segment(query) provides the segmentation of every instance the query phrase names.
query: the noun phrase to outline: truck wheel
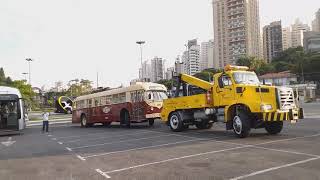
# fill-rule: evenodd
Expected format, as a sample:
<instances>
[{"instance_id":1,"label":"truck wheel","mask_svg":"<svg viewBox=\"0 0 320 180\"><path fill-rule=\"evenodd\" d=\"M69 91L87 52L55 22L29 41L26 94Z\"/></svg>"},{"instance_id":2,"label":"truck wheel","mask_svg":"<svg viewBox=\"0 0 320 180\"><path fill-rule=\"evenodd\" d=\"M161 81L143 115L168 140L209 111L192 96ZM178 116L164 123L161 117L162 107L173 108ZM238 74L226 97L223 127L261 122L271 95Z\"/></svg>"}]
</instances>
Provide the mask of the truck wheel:
<instances>
[{"instance_id":1,"label":"truck wheel","mask_svg":"<svg viewBox=\"0 0 320 180\"><path fill-rule=\"evenodd\" d=\"M277 121L275 122L266 122L265 124L265 128L268 133L272 135L273 135L277 134L281 132L283 127L283 121Z\"/></svg>"},{"instance_id":2,"label":"truck wheel","mask_svg":"<svg viewBox=\"0 0 320 180\"><path fill-rule=\"evenodd\" d=\"M250 121L249 117L246 112L240 111L237 116L236 114L233 119L233 128L235 135L239 137L240 138L244 138L248 136L250 132Z\"/></svg>"},{"instance_id":3,"label":"truck wheel","mask_svg":"<svg viewBox=\"0 0 320 180\"><path fill-rule=\"evenodd\" d=\"M148 122L149 122L149 126L153 126L154 124L154 119L149 119Z\"/></svg>"},{"instance_id":4,"label":"truck wheel","mask_svg":"<svg viewBox=\"0 0 320 180\"><path fill-rule=\"evenodd\" d=\"M85 115L81 116L81 127L88 127L87 119Z\"/></svg>"},{"instance_id":5,"label":"truck wheel","mask_svg":"<svg viewBox=\"0 0 320 180\"><path fill-rule=\"evenodd\" d=\"M180 132L184 130L184 126L183 121L179 113L177 112L175 112L171 114L169 120L170 121L169 124L172 131L176 132Z\"/></svg>"},{"instance_id":6,"label":"truck wheel","mask_svg":"<svg viewBox=\"0 0 320 180\"><path fill-rule=\"evenodd\" d=\"M213 123L209 123L205 121L201 121L203 122L196 123L195 126L199 129L211 129L213 125Z\"/></svg>"}]
</instances>

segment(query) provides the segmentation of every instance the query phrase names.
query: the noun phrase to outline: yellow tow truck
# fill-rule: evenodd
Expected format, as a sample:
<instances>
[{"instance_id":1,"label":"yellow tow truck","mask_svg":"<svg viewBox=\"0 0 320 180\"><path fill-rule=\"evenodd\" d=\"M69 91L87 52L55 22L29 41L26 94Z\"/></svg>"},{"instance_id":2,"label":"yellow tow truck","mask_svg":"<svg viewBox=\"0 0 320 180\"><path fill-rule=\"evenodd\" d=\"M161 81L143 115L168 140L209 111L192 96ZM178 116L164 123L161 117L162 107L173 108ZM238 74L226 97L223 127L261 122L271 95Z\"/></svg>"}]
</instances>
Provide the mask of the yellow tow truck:
<instances>
[{"instance_id":1,"label":"yellow tow truck","mask_svg":"<svg viewBox=\"0 0 320 180\"><path fill-rule=\"evenodd\" d=\"M175 92L174 97L164 101L163 108L161 112L161 119L170 127L172 131L178 132L187 129L190 125L194 125L200 129L210 129L214 122L225 122L227 130L233 130L236 136L243 138L248 136L251 128L265 128L269 134L276 134L280 133L283 127L283 121L289 121L295 124L299 119L303 119L303 109L298 106L297 95L292 88L271 86L261 84L256 74L247 67L241 66L235 66L227 65L222 73L215 74L212 82L208 82L189 75L184 74L178 75L177 86Z\"/></svg>"}]
</instances>

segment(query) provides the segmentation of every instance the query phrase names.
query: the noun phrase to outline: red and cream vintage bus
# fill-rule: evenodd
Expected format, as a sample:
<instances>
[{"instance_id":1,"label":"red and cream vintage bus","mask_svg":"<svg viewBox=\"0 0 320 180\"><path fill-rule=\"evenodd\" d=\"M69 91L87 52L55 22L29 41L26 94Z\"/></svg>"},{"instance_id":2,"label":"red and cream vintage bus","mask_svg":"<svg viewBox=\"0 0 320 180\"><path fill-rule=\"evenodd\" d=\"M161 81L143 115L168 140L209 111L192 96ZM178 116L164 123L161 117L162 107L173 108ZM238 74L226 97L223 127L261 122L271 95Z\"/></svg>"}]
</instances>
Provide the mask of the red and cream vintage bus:
<instances>
[{"instance_id":1,"label":"red and cream vintage bus","mask_svg":"<svg viewBox=\"0 0 320 180\"><path fill-rule=\"evenodd\" d=\"M82 127L89 127L97 123L101 123L106 126L110 125L113 122L119 122L123 126L130 127L130 123L139 123L148 121L150 126L154 125L154 120L160 118L160 114L163 103L163 99L167 99L167 90L165 86L160 84L144 82L137 82L137 83L128 87L114 89L78 97L74 101L74 107L72 117L72 123L80 123Z\"/></svg>"}]
</instances>

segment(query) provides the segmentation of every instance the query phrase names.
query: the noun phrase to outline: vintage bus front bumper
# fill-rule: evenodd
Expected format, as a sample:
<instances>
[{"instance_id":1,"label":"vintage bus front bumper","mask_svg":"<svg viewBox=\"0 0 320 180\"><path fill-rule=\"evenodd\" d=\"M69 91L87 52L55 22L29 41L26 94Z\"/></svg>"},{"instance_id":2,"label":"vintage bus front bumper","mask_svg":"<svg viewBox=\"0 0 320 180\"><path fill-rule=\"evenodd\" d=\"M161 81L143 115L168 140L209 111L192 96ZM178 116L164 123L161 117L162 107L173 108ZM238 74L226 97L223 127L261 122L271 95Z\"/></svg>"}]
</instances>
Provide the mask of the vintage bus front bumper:
<instances>
[{"instance_id":1,"label":"vintage bus front bumper","mask_svg":"<svg viewBox=\"0 0 320 180\"><path fill-rule=\"evenodd\" d=\"M290 121L292 123L296 123L299 119L303 119L304 117L303 109L301 108L297 108L295 109L291 109L287 111L282 111L278 110L277 112L264 112L263 115L263 120L266 121Z\"/></svg>"}]
</instances>

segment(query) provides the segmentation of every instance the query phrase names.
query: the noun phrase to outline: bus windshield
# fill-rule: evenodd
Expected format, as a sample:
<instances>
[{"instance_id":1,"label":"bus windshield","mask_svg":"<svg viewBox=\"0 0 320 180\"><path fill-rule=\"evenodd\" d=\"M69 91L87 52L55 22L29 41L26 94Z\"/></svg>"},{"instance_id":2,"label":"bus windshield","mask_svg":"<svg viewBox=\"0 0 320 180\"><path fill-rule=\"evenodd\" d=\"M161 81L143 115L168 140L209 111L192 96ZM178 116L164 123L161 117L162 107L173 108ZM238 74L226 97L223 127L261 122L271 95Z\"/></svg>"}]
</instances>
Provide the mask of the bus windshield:
<instances>
[{"instance_id":1,"label":"bus windshield","mask_svg":"<svg viewBox=\"0 0 320 180\"><path fill-rule=\"evenodd\" d=\"M146 100L161 101L165 99L169 99L168 98L165 92L161 91L147 91L146 94Z\"/></svg>"},{"instance_id":2,"label":"bus windshield","mask_svg":"<svg viewBox=\"0 0 320 180\"><path fill-rule=\"evenodd\" d=\"M252 84L256 85L260 84L260 82L256 74L252 72L237 72L233 73L233 76L236 84Z\"/></svg>"}]
</instances>

